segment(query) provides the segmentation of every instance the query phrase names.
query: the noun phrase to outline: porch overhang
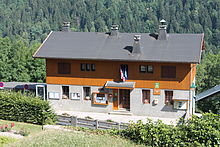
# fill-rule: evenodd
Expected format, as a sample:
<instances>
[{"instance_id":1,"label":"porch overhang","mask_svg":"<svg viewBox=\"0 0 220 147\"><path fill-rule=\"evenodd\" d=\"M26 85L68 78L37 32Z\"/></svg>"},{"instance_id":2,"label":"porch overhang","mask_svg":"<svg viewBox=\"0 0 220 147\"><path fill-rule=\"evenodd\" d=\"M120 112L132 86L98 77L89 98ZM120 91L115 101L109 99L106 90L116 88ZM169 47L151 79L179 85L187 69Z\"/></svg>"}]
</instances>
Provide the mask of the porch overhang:
<instances>
[{"instance_id":1,"label":"porch overhang","mask_svg":"<svg viewBox=\"0 0 220 147\"><path fill-rule=\"evenodd\" d=\"M121 82L107 81L105 85L105 88L114 89L134 89L135 87L135 82Z\"/></svg>"},{"instance_id":2,"label":"porch overhang","mask_svg":"<svg viewBox=\"0 0 220 147\"><path fill-rule=\"evenodd\" d=\"M189 98L173 98L174 101L189 101Z\"/></svg>"}]
</instances>

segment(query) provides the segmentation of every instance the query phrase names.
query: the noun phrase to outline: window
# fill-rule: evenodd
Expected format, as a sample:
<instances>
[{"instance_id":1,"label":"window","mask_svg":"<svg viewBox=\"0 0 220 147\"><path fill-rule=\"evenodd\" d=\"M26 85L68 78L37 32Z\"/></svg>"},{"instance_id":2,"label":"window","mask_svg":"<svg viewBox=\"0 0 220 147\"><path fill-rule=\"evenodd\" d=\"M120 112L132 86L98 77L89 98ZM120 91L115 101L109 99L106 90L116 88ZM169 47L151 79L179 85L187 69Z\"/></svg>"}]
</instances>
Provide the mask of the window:
<instances>
[{"instance_id":1,"label":"window","mask_svg":"<svg viewBox=\"0 0 220 147\"><path fill-rule=\"evenodd\" d=\"M81 71L95 71L96 70L95 65L96 64L82 63L81 64Z\"/></svg>"},{"instance_id":2,"label":"window","mask_svg":"<svg viewBox=\"0 0 220 147\"><path fill-rule=\"evenodd\" d=\"M95 71L95 64L91 64L91 70L94 71Z\"/></svg>"},{"instance_id":3,"label":"window","mask_svg":"<svg viewBox=\"0 0 220 147\"><path fill-rule=\"evenodd\" d=\"M84 99L85 100L91 100L91 88L89 87L83 87Z\"/></svg>"},{"instance_id":4,"label":"window","mask_svg":"<svg viewBox=\"0 0 220 147\"><path fill-rule=\"evenodd\" d=\"M69 86L62 86L62 99L69 99Z\"/></svg>"},{"instance_id":5,"label":"window","mask_svg":"<svg viewBox=\"0 0 220 147\"><path fill-rule=\"evenodd\" d=\"M153 73L153 66L151 65L140 65L140 72L145 73Z\"/></svg>"},{"instance_id":6,"label":"window","mask_svg":"<svg viewBox=\"0 0 220 147\"><path fill-rule=\"evenodd\" d=\"M162 66L161 69L161 77L164 78L176 78L176 67L174 66Z\"/></svg>"},{"instance_id":7,"label":"window","mask_svg":"<svg viewBox=\"0 0 220 147\"><path fill-rule=\"evenodd\" d=\"M48 92L48 95L49 99L60 99L60 93L58 92Z\"/></svg>"},{"instance_id":8,"label":"window","mask_svg":"<svg viewBox=\"0 0 220 147\"><path fill-rule=\"evenodd\" d=\"M153 73L153 66L149 65L147 67L147 73Z\"/></svg>"},{"instance_id":9,"label":"window","mask_svg":"<svg viewBox=\"0 0 220 147\"><path fill-rule=\"evenodd\" d=\"M150 104L150 90L142 90L142 99L144 104Z\"/></svg>"},{"instance_id":10,"label":"window","mask_svg":"<svg viewBox=\"0 0 220 147\"><path fill-rule=\"evenodd\" d=\"M146 71L146 66L141 65L140 68L140 72L141 72L145 73Z\"/></svg>"},{"instance_id":11,"label":"window","mask_svg":"<svg viewBox=\"0 0 220 147\"><path fill-rule=\"evenodd\" d=\"M165 91L165 104L168 105L173 105L173 91Z\"/></svg>"},{"instance_id":12,"label":"window","mask_svg":"<svg viewBox=\"0 0 220 147\"><path fill-rule=\"evenodd\" d=\"M81 66L81 71L85 71L85 64L82 63Z\"/></svg>"},{"instance_id":13,"label":"window","mask_svg":"<svg viewBox=\"0 0 220 147\"><path fill-rule=\"evenodd\" d=\"M61 74L70 74L71 70L71 64L69 63L58 63L58 73Z\"/></svg>"},{"instance_id":14,"label":"window","mask_svg":"<svg viewBox=\"0 0 220 147\"><path fill-rule=\"evenodd\" d=\"M86 71L90 71L90 64L86 64Z\"/></svg>"}]
</instances>

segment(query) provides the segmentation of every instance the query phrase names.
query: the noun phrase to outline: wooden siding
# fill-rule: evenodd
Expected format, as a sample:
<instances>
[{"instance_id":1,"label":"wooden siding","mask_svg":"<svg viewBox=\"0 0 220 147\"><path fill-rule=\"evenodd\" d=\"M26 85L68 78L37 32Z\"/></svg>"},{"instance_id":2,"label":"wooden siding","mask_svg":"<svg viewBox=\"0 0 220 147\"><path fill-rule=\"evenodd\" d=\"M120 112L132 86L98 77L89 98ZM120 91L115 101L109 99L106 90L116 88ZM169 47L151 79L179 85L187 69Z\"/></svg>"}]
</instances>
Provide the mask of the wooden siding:
<instances>
[{"instance_id":1,"label":"wooden siding","mask_svg":"<svg viewBox=\"0 0 220 147\"><path fill-rule=\"evenodd\" d=\"M156 63L136 62L132 62L100 61L72 60L50 59L46 60L47 75L46 80L47 84L52 84L75 85L98 86L104 86L107 81L121 81L119 71L121 64L128 64L128 81L136 82L135 87L138 88L154 88L155 83L160 83L160 89L170 89L189 90L191 83L193 79L192 76L195 76L195 68L191 69L191 67L195 67L195 65L187 63ZM165 66L163 65L170 66L176 66L176 78L170 79L165 78L161 78L161 66ZM59 62L71 62L71 74L58 74L57 66ZM96 71L81 71L81 66L80 68L81 63L87 63L96 65ZM153 65L154 71L153 73L140 73L139 69L141 65Z\"/></svg>"}]
</instances>

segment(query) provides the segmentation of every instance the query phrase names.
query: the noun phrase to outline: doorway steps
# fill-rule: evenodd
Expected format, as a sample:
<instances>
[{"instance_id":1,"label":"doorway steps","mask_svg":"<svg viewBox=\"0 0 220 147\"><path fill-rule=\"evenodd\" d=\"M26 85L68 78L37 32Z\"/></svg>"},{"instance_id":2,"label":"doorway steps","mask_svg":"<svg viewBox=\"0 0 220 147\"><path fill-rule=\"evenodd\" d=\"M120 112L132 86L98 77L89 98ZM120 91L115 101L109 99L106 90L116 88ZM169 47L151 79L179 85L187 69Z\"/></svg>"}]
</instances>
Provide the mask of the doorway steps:
<instances>
[{"instance_id":1,"label":"doorway steps","mask_svg":"<svg viewBox=\"0 0 220 147\"><path fill-rule=\"evenodd\" d=\"M111 115L123 115L132 116L133 114L129 111L125 109L121 109L121 107L119 110L115 110L111 112L108 113Z\"/></svg>"}]
</instances>

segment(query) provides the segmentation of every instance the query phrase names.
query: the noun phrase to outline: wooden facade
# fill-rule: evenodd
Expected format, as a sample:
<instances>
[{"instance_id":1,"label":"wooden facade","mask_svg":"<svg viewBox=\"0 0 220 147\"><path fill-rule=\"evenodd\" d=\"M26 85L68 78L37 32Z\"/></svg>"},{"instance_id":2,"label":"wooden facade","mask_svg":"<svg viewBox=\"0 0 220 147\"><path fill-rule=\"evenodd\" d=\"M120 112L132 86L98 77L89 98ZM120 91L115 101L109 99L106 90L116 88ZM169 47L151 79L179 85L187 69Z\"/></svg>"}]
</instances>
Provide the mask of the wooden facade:
<instances>
[{"instance_id":1,"label":"wooden facade","mask_svg":"<svg viewBox=\"0 0 220 147\"><path fill-rule=\"evenodd\" d=\"M135 88L155 88L155 83L160 83L160 89L186 90L189 90L196 73L196 65L188 63L169 63L139 62L141 61L136 62L114 61L102 61L84 60L50 59L46 59L46 65L47 73L46 80L47 84L52 84L73 85L96 86L104 86L107 81L121 81L120 76L120 65L128 65L128 77L128 81L136 82ZM161 78L161 66L176 66L176 78ZM58 63L71 63L71 70L70 74L58 74ZM90 64L95 64L95 71L81 71L81 63ZM140 73L140 65L149 65L153 66L153 73Z\"/></svg>"}]
</instances>

